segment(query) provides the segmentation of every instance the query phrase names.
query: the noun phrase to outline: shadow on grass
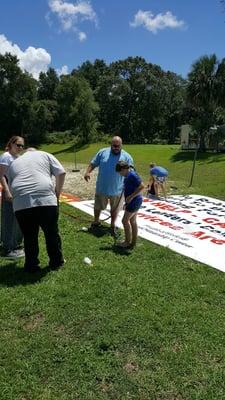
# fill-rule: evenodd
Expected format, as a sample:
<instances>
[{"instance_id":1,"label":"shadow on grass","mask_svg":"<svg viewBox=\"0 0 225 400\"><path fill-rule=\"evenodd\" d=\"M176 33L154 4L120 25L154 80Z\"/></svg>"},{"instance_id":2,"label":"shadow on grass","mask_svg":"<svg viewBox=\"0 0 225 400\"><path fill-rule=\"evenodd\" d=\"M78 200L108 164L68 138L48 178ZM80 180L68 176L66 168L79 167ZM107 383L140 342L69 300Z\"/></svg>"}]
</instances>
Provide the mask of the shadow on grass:
<instances>
[{"instance_id":1,"label":"shadow on grass","mask_svg":"<svg viewBox=\"0 0 225 400\"><path fill-rule=\"evenodd\" d=\"M23 268L16 266L18 265L14 262L4 265L0 266L0 286L14 287L15 286L21 285L34 284L41 281L42 278L48 273L49 273L49 269L47 267L43 269L42 269L38 272L33 274L25 272Z\"/></svg>"},{"instance_id":2,"label":"shadow on grass","mask_svg":"<svg viewBox=\"0 0 225 400\"><path fill-rule=\"evenodd\" d=\"M64 153L73 153L74 151L74 145L70 145L68 148L56 151L51 154L56 155ZM87 144L81 144L79 145L80 144L76 145L75 150L76 148L76 152L78 151L87 149L90 146Z\"/></svg>"},{"instance_id":3,"label":"shadow on grass","mask_svg":"<svg viewBox=\"0 0 225 400\"><path fill-rule=\"evenodd\" d=\"M220 153L205 152L205 153L198 152L197 157L198 162L204 162L213 163L217 162L224 161L224 154ZM173 162L182 162L193 161L194 159L195 151L180 151L173 155L170 160Z\"/></svg>"},{"instance_id":4,"label":"shadow on grass","mask_svg":"<svg viewBox=\"0 0 225 400\"><path fill-rule=\"evenodd\" d=\"M78 230L82 233L92 235L98 238L105 236L105 235L110 236L113 238L111 230L111 227L102 225L99 226L94 228L90 227L87 231ZM99 250L107 251L111 251L117 254L128 256L131 252L131 249L127 249L117 246L116 241L120 237L120 233L117 238L114 238L114 243L111 245L103 246L99 247Z\"/></svg>"},{"instance_id":5,"label":"shadow on grass","mask_svg":"<svg viewBox=\"0 0 225 400\"><path fill-rule=\"evenodd\" d=\"M83 231L81 227L81 229L79 229L79 232L86 234L92 235L98 238L108 235L109 236L111 235L111 231L110 227L102 225L101 225L97 227L89 227L87 231Z\"/></svg>"},{"instance_id":6,"label":"shadow on grass","mask_svg":"<svg viewBox=\"0 0 225 400\"><path fill-rule=\"evenodd\" d=\"M103 246L99 247L99 250L106 251L111 251L118 255L118 254L124 256L129 256L132 252L132 250L130 249L122 248L116 245L116 243L115 243L110 246Z\"/></svg>"}]
</instances>

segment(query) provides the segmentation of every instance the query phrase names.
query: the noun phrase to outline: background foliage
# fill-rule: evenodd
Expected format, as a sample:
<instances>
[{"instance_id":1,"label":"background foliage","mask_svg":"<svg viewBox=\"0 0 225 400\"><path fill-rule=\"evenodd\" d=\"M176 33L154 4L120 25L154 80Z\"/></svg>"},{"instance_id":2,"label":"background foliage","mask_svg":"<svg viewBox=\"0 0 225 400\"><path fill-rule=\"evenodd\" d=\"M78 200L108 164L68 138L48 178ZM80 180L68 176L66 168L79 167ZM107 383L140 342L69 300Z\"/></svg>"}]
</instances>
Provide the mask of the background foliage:
<instances>
[{"instance_id":1,"label":"background foliage","mask_svg":"<svg viewBox=\"0 0 225 400\"><path fill-rule=\"evenodd\" d=\"M40 73L39 80L35 80L32 76L20 69L18 65L18 59L10 54L0 55L0 135L2 144L13 134L19 134L24 136L27 143L38 144L48 140L50 136L53 142L57 141L57 132L66 132L66 138L69 132L74 142L80 144L93 142L107 135L111 135L118 131L126 143L179 143L179 126L188 123L192 125L197 135L201 150L205 149L205 139L210 127L225 124L225 58L220 62L215 55L202 57L194 63L187 80L169 71L163 71L159 66L146 62L142 57L129 57L124 60L120 60L107 65L103 60L87 61L67 75L58 76L55 70L51 68L45 73ZM61 133L59 137L61 142L66 140Z\"/></svg>"}]
</instances>

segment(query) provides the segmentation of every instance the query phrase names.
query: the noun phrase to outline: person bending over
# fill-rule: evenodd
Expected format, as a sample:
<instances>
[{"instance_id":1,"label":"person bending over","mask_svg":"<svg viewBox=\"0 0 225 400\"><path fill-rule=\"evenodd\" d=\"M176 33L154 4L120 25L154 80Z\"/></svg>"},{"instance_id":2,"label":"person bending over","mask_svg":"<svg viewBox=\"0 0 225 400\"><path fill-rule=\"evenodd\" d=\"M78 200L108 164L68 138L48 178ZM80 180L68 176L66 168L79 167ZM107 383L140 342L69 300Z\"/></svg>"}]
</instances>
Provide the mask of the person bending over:
<instances>
[{"instance_id":1,"label":"person bending over","mask_svg":"<svg viewBox=\"0 0 225 400\"><path fill-rule=\"evenodd\" d=\"M168 176L168 171L163 167L156 165L156 163L150 163L150 175L148 187L150 188L154 187L153 191L155 196L159 198L159 194L161 190L166 200L166 180Z\"/></svg>"},{"instance_id":2,"label":"person bending over","mask_svg":"<svg viewBox=\"0 0 225 400\"><path fill-rule=\"evenodd\" d=\"M49 261L49 269L57 269L64 264L64 260L61 245L61 240L58 229L58 202L65 178L65 171L63 167L54 156L46 152L37 150L30 148L27 152L13 162L9 169L9 182L13 198L13 206L15 214L24 237L25 262L24 267L26 272L33 273L40 271L39 262L39 247L38 242L39 228L43 229ZM52 176L55 176L55 185L52 180Z\"/></svg>"}]
</instances>

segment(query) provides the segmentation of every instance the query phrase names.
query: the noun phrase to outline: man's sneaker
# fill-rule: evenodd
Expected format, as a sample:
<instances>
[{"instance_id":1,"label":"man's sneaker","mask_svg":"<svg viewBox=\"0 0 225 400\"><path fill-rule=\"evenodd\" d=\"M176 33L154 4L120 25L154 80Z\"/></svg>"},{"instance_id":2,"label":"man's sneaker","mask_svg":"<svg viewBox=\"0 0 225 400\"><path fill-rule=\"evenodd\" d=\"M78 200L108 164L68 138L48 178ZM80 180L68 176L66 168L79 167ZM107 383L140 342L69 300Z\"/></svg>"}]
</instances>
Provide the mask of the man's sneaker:
<instances>
[{"instance_id":1,"label":"man's sneaker","mask_svg":"<svg viewBox=\"0 0 225 400\"><path fill-rule=\"evenodd\" d=\"M114 237L116 239L118 239L120 236L120 232L118 228L116 227L112 227L110 228L111 236Z\"/></svg>"},{"instance_id":2,"label":"man's sneaker","mask_svg":"<svg viewBox=\"0 0 225 400\"><path fill-rule=\"evenodd\" d=\"M24 267L24 271L27 273L32 273L30 274L36 273L41 271L41 269L38 265L36 266L32 266L30 267L26 266Z\"/></svg>"},{"instance_id":3,"label":"man's sneaker","mask_svg":"<svg viewBox=\"0 0 225 400\"><path fill-rule=\"evenodd\" d=\"M93 230L97 229L101 227L101 223L99 222L92 222L89 229L92 230Z\"/></svg>"},{"instance_id":4,"label":"man's sneaker","mask_svg":"<svg viewBox=\"0 0 225 400\"><path fill-rule=\"evenodd\" d=\"M19 250L14 250L7 253L6 253L4 257L8 259L14 259L12 260L20 258L25 257L25 255L24 250L21 250L17 249Z\"/></svg>"},{"instance_id":5,"label":"man's sneaker","mask_svg":"<svg viewBox=\"0 0 225 400\"><path fill-rule=\"evenodd\" d=\"M57 270L64 266L66 262L65 258L63 261L58 264L54 264L54 265L50 263L49 262L49 266L48 266L50 270Z\"/></svg>"}]
</instances>

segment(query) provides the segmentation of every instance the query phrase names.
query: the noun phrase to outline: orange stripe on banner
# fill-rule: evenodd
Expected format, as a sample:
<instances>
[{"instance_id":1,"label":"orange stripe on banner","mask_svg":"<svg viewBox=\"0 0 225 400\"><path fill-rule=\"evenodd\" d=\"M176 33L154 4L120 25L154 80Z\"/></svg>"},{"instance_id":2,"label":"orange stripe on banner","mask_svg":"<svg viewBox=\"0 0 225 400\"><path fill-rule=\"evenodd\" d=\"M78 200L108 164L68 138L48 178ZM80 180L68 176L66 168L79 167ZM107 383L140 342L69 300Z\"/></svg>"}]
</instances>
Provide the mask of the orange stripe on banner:
<instances>
[{"instance_id":1,"label":"orange stripe on banner","mask_svg":"<svg viewBox=\"0 0 225 400\"><path fill-rule=\"evenodd\" d=\"M64 193L63 192L60 196L60 202L69 203L77 201L80 201L80 198L70 194Z\"/></svg>"},{"instance_id":2,"label":"orange stripe on banner","mask_svg":"<svg viewBox=\"0 0 225 400\"><path fill-rule=\"evenodd\" d=\"M70 194L64 193L63 192L60 196L60 202L69 203L77 201L78 201L82 200L80 198ZM2 187L0 184L0 196L1 198Z\"/></svg>"}]
</instances>

